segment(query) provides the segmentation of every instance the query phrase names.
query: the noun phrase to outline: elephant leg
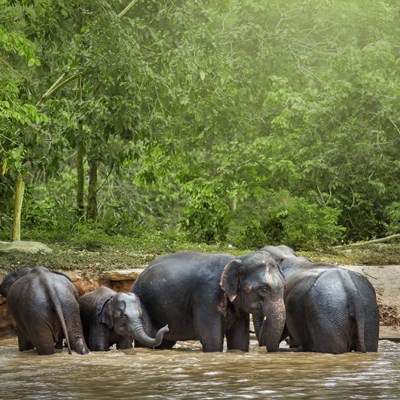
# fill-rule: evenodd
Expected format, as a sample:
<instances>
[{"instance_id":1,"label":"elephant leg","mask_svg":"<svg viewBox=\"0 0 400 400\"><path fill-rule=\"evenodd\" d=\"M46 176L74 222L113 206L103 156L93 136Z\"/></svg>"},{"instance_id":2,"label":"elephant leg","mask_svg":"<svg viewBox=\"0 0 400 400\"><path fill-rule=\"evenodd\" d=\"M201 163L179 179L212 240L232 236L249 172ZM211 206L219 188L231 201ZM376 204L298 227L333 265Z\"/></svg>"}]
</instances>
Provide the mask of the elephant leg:
<instances>
[{"instance_id":1,"label":"elephant leg","mask_svg":"<svg viewBox=\"0 0 400 400\"><path fill-rule=\"evenodd\" d=\"M25 321L19 321L22 323L18 327L18 334L19 350L22 351L29 350L35 348L40 355L47 355L54 354L55 346L55 342L52 329L50 328L51 324L48 324L47 321L42 320L38 319L31 321L23 320ZM29 340L27 335L25 335L25 332L29 332Z\"/></svg>"},{"instance_id":2,"label":"elephant leg","mask_svg":"<svg viewBox=\"0 0 400 400\"><path fill-rule=\"evenodd\" d=\"M123 337L119 339L116 344L117 349L128 349L132 348L132 340L131 340L128 338Z\"/></svg>"},{"instance_id":3,"label":"elephant leg","mask_svg":"<svg viewBox=\"0 0 400 400\"><path fill-rule=\"evenodd\" d=\"M92 351L109 351L110 345L109 338L105 331L103 330L92 330L89 335L88 342L89 349Z\"/></svg>"},{"instance_id":4,"label":"elephant leg","mask_svg":"<svg viewBox=\"0 0 400 400\"><path fill-rule=\"evenodd\" d=\"M199 307L197 310L194 310L194 324L204 351L205 352L222 352L223 350L224 333L223 324L223 318L221 314L214 312L210 312Z\"/></svg>"},{"instance_id":5,"label":"elephant leg","mask_svg":"<svg viewBox=\"0 0 400 400\"><path fill-rule=\"evenodd\" d=\"M377 308L373 307L366 312L365 325L365 329L364 333L365 337L365 348L367 352L378 352L379 332L379 313ZM359 350L359 348L356 349Z\"/></svg>"},{"instance_id":6,"label":"elephant leg","mask_svg":"<svg viewBox=\"0 0 400 400\"><path fill-rule=\"evenodd\" d=\"M245 314L245 316L237 320L232 328L227 329L226 335L227 339L227 346L228 350L234 349L243 351L248 352L249 350L249 339L250 335L249 322L249 316Z\"/></svg>"},{"instance_id":7,"label":"elephant leg","mask_svg":"<svg viewBox=\"0 0 400 400\"><path fill-rule=\"evenodd\" d=\"M64 346L64 338L59 338L55 345L55 350L58 352L62 352L62 350Z\"/></svg>"},{"instance_id":8,"label":"elephant leg","mask_svg":"<svg viewBox=\"0 0 400 400\"><path fill-rule=\"evenodd\" d=\"M40 342L36 347L37 350L40 355L51 355L55 353L55 349L54 344L46 342Z\"/></svg>"},{"instance_id":9,"label":"elephant leg","mask_svg":"<svg viewBox=\"0 0 400 400\"><path fill-rule=\"evenodd\" d=\"M71 349L72 349L79 354L83 355L88 353L89 351L84 337L81 319L80 318L79 306L75 299L76 298L69 298L65 299L64 298L63 307L65 310L65 323Z\"/></svg>"},{"instance_id":10,"label":"elephant leg","mask_svg":"<svg viewBox=\"0 0 400 400\"><path fill-rule=\"evenodd\" d=\"M174 347L176 343L176 341L168 340L163 339L162 343L156 348L159 349L170 349Z\"/></svg>"},{"instance_id":11,"label":"elephant leg","mask_svg":"<svg viewBox=\"0 0 400 400\"><path fill-rule=\"evenodd\" d=\"M81 355L90 353L89 352L89 351L85 341L83 337L76 337L73 342L72 345L73 350L79 354Z\"/></svg>"},{"instance_id":12,"label":"elephant leg","mask_svg":"<svg viewBox=\"0 0 400 400\"><path fill-rule=\"evenodd\" d=\"M32 343L22 332L18 331L18 343L19 351L23 351L30 350L34 348L34 346Z\"/></svg>"}]
</instances>

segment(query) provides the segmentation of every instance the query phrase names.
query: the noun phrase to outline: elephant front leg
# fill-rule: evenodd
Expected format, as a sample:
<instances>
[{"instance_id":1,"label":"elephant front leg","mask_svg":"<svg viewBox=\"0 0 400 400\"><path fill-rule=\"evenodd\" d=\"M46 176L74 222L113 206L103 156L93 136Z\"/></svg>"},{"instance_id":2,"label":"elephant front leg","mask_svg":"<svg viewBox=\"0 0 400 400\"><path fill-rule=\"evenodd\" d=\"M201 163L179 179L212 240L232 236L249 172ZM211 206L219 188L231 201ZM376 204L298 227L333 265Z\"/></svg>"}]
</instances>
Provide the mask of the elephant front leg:
<instances>
[{"instance_id":1,"label":"elephant front leg","mask_svg":"<svg viewBox=\"0 0 400 400\"><path fill-rule=\"evenodd\" d=\"M219 314L213 313L209 313L205 310L199 310L194 313L194 320L196 329L204 352L222 352L223 350L224 333L223 324L223 317Z\"/></svg>"},{"instance_id":2,"label":"elephant front leg","mask_svg":"<svg viewBox=\"0 0 400 400\"><path fill-rule=\"evenodd\" d=\"M249 316L245 315L235 321L233 325L227 329L226 333L227 341L227 347L229 351L234 349L243 351L248 352L249 350L250 335L249 320Z\"/></svg>"},{"instance_id":3,"label":"elephant front leg","mask_svg":"<svg viewBox=\"0 0 400 400\"><path fill-rule=\"evenodd\" d=\"M129 349L133 347L132 344L133 341L129 338L125 337L123 337L119 339L116 344L117 349Z\"/></svg>"},{"instance_id":4,"label":"elephant front leg","mask_svg":"<svg viewBox=\"0 0 400 400\"><path fill-rule=\"evenodd\" d=\"M90 351L109 351L110 349L110 340L109 338L110 334L106 331L102 329L95 329L97 330L92 330L89 335L88 342L88 346Z\"/></svg>"}]
</instances>

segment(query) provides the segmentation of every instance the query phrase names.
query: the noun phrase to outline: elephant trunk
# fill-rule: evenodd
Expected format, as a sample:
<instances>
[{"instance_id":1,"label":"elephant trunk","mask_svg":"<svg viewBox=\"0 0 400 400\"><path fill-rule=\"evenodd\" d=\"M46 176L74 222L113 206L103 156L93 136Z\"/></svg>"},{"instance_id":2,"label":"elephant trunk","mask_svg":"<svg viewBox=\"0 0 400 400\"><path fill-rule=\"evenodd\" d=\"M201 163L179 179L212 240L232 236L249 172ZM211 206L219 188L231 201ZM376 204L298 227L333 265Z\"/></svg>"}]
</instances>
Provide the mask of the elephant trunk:
<instances>
[{"instance_id":1,"label":"elephant trunk","mask_svg":"<svg viewBox=\"0 0 400 400\"><path fill-rule=\"evenodd\" d=\"M168 325L165 326L158 330L158 331L155 338L152 338L146 334L141 323L136 323L132 330L134 339L136 340L145 346L154 348L160 345L163 339L164 334L169 331Z\"/></svg>"},{"instance_id":2,"label":"elephant trunk","mask_svg":"<svg viewBox=\"0 0 400 400\"><path fill-rule=\"evenodd\" d=\"M257 340L258 341L260 346L265 346L265 343L262 343L261 340L262 339L260 335L263 322L264 322L264 316L257 315L253 314L253 322L255 333Z\"/></svg>"},{"instance_id":3,"label":"elephant trunk","mask_svg":"<svg viewBox=\"0 0 400 400\"><path fill-rule=\"evenodd\" d=\"M273 301L270 305L269 310L266 314L266 317L262 324L259 334L259 342L260 346L265 345L268 352L274 352L278 351L279 345L285 325L286 313L283 299Z\"/></svg>"}]
</instances>

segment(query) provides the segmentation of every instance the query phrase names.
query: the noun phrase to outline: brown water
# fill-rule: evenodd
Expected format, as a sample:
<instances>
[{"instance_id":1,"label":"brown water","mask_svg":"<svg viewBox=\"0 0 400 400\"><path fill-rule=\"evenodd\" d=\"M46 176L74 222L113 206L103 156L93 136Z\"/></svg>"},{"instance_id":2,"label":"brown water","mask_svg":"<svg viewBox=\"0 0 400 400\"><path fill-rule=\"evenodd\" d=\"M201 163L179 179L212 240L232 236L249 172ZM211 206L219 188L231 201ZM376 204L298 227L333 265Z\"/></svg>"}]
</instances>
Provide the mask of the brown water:
<instances>
[{"instance_id":1,"label":"brown water","mask_svg":"<svg viewBox=\"0 0 400 400\"><path fill-rule=\"evenodd\" d=\"M400 343L380 341L379 352L366 354L354 353L339 355L304 353L280 353L268 354L253 343L249 352L202 353L199 344L195 342L180 342L177 349L160 351L143 349L103 352L93 352L86 356L68 355L66 351L50 356L38 356L34 351L18 352L16 339L0 339L0 399L132 399L299 399L400 399Z\"/></svg>"}]
</instances>

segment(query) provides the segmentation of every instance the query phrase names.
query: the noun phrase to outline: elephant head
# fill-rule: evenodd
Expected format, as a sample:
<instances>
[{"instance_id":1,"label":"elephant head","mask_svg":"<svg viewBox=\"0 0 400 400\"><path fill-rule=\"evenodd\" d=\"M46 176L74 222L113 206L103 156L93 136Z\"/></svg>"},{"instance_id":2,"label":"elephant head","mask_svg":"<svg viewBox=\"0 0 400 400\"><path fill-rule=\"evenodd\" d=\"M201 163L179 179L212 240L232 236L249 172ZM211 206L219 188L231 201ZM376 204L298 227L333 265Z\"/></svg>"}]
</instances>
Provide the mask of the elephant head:
<instances>
[{"instance_id":1,"label":"elephant head","mask_svg":"<svg viewBox=\"0 0 400 400\"><path fill-rule=\"evenodd\" d=\"M250 254L236 258L226 265L221 277L220 285L237 310L253 315L256 332L265 338L264 344L269 352L278 350L281 337L284 328L286 315L283 296L285 283L283 276L278 266L269 254L265 252L255 252Z\"/></svg>"},{"instance_id":2,"label":"elephant head","mask_svg":"<svg viewBox=\"0 0 400 400\"><path fill-rule=\"evenodd\" d=\"M7 297L9 291L13 283L20 278L26 275L33 270L29 267L25 267L17 271L12 272L5 276L0 286L0 294L5 297Z\"/></svg>"},{"instance_id":3,"label":"elephant head","mask_svg":"<svg viewBox=\"0 0 400 400\"><path fill-rule=\"evenodd\" d=\"M109 298L103 303L99 304L98 313L101 317L101 322L120 336L128 337L133 340L137 340L141 343L148 347L156 347L161 344L164 334L169 331L168 326L165 326L157 331L156 338L152 338L145 333L143 320L145 312L139 298L134 294L121 292L115 294Z\"/></svg>"},{"instance_id":4,"label":"elephant head","mask_svg":"<svg viewBox=\"0 0 400 400\"><path fill-rule=\"evenodd\" d=\"M48 268L41 266L34 268L29 267L25 267L16 271L10 273L5 276L0 286L0 295L7 297L9 291L14 282L32 272L32 271L36 271L40 270L46 272L50 272L54 274L60 275L66 278L70 281L69 277L63 273L58 271L50 270Z\"/></svg>"},{"instance_id":5,"label":"elephant head","mask_svg":"<svg viewBox=\"0 0 400 400\"><path fill-rule=\"evenodd\" d=\"M277 246L269 245L262 248L261 251L264 251L270 254L275 261L279 266L286 280L291 274L299 271L303 271L305 269L315 268L316 266L320 265L325 267L327 265L323 263L313 263L310 259L301 256L297 256L295 251L290 247L286 245L279 245Z\"/></svg>"}]
</instances>

